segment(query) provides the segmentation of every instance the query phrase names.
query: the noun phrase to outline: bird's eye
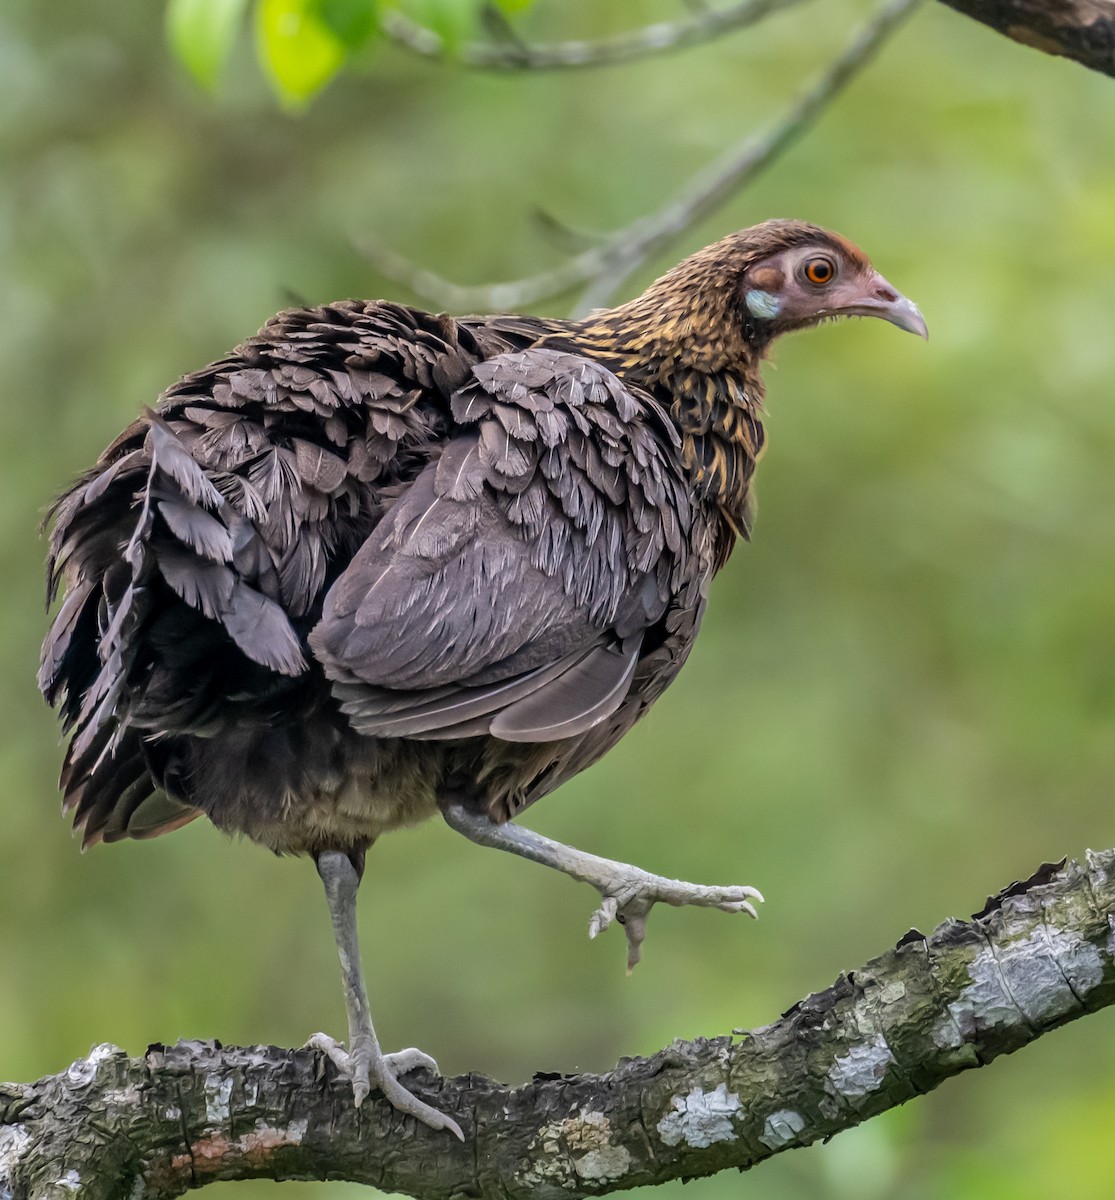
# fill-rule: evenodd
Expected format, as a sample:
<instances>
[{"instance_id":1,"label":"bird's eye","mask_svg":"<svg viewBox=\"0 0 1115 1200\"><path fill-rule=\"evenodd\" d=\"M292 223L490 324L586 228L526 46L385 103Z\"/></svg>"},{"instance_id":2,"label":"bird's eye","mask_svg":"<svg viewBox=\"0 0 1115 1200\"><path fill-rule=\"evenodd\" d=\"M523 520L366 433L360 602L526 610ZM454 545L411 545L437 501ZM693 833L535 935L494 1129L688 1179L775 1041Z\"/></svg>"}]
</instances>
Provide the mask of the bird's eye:
<instances>
[{"instance_id":1,"label":"bird's eye","mask_svg":"<svg viewBox=\"0 0 1115 1200\"><path fill-rule=\"evenodd\" d=\"M805 278L814 285L824 285L831 281L835 274L835 266L831 259L824 257L816 257L807 261L804 267Z\"/></svg>"}]
</instances>

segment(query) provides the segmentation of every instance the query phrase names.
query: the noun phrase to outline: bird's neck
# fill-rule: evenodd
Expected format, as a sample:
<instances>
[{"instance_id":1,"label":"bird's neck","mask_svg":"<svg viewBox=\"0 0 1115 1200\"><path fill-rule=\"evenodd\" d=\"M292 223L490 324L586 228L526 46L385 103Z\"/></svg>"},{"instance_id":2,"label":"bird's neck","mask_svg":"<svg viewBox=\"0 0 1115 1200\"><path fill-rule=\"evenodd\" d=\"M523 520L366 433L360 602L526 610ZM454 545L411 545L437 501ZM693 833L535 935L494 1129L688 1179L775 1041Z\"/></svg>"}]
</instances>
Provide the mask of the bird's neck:
<instances>
[{"instance_id":1,"label":"bird's neck","mask_svg":"<svg viewBox=\"0 0 1115 1200\"><path fill-rule=\"evenodd\" d=\"M682 438L682 457L697 495L717 506L734 534L746 538L750 531L749 498L752 476L764 446L765 432L760 418L762 389L730 372L712 374L676 367L667 373L655 390L668 408Z\"/></svg>"},{"instance_id":2,"label":"bird's neck","mask_svg":"<svg viewBox=\"0 0 1115 1200\"><path fill-rule=\"evenodd\" d=\"M695 493L718 508L734 534L748 536L748 500L751 478L765 441L761 420L763 389L759 369L763 349L735 333L710 333L733 327L714 312L673 314L667 300L647 294L624 306L596 313L573 326L573 339L581 349L607 365L624 380L651 393L668 410L681 436L683 461L690 474Z\"/></svg>"}]
</instances>

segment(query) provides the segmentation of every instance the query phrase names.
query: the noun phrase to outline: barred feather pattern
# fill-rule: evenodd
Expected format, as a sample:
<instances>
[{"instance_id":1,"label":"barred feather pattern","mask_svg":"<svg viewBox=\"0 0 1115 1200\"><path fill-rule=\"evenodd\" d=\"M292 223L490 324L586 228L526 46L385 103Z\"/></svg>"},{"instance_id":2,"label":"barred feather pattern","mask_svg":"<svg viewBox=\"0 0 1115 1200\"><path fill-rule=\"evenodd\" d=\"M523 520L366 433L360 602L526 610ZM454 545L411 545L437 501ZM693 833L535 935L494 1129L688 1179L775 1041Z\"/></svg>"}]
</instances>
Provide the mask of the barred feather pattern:
<instances>
[{"instance_id":1,"label":"barred feather pattern","mask_svg":"<svg viewBox=\"0 0 1115 1200\"><path fill-rule=\"evenodd\" d=\"M697 633L712 578L738 530L718 498L695 486L694 444L678 424L674 394L662 379L625 378L597 355L574 324L516 317L452 319L385 302L347 302L280 314L229 356L179 381L53 506L49 592L64 584L64 598L43 648L40 686L71 734L61 778L65 802L87 842L160 834L201 814L282 852L360 851L383 831L427 817L450 785L498 819L508 818L601 756L644 713L680 670ZM723 469L749 474L756 453L744 442L740 462ZM762 432L749 406L753 443Z\"/></svg>"}]
</instances>

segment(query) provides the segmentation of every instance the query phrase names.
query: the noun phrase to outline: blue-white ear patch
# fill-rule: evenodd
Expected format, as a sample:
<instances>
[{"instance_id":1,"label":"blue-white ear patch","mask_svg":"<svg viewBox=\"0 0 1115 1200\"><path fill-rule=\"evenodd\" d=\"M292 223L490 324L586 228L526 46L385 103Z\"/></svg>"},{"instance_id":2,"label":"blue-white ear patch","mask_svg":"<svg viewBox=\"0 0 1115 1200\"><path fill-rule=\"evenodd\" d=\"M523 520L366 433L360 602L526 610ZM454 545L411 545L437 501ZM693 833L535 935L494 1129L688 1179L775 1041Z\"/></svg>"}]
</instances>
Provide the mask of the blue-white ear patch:
<instances>
[{"instance_id":1,"label":"blue-white ear patch","mask_svg":"<svg viewBox=\"0 0 1115 1200\"><path fill-rule=\"evenodd\" d=\"M751 289L745 295L746 306L753 316L763 319L773 319L779 314L781 307L781 301L772 293L756 289Z\"/></svg>"}]
</instances>

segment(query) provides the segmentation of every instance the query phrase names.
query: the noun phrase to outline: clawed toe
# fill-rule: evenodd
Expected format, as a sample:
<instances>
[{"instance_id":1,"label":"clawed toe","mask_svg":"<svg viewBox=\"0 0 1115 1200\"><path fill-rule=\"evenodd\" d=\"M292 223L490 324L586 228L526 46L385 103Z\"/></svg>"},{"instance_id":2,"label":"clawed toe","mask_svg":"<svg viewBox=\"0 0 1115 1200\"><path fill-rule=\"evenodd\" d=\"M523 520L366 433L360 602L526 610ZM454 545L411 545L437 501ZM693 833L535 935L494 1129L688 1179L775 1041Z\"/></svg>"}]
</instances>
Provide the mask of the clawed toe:
<instances>
[{"instance_id":1,"label":"clawed toe","mask_svg":"<svg viewBox=\"0 0 1115 1200\"><path fill-rule=\"evenodd\" d=\"M758 889L747 886L738 886L720 889L708 889L710 893L722 893L721 898L709 902L711 906L730 913L742 912L757 920L758 914L753 902L764 903L764 897Z\"/></svg>"},{"instance_id":2,"label":"clawed toe","mask_svg":"<svg viewBox=\"0 0 1115 1200\"><path fill-rule=\"evenodd\" d=\"M624 926L628 947L627 969L629 973L641 958L641 947L646 935L647 917L654 903L663 902L675 906L691 905L716 908L729 913L744 913L757 919L757 911L752 901L763 902L763 896L757 889L748 886L712 887L663 878L628 868L637 877L617 882L606 890L602 887L602 901L589 920L589 936L594 939L616 921Z\"/></svg>"},{"instance_id":3,"label":"clawed toe","mask_svg":"<svg viewBox=\"0 0 1115 1200\"><path fill-rule=\"evenodd\" d=\"M317 1032L308 1039L304 1048L313 1049L323 1053L334 1065L340 1074L351 1081L355 1108L359 1108L371 1091L370 1054L361 1054L359 1046L351 1053L345 1049L342 1043L322 1032Z\"/></svg>"},{"instance_id":4,"label":"clawed toe","mask_svg":"<svg viewBox=\"0 0 1115 1200\"><path fill-rule=\"evenodd\" d=\"M618 899L613 896L604 896L600 905L591 916L589 924L589 939L594 939L611 925L616 918L618 910Z\"/></svg>"},{"instance_id":5,"label":"clawed toe","mask_svg":"<svg viewBox=\"0 0 1115 1200\"><path fill-rule=\"evenodd\" d=\"M352 1066L350 1057L343 1044L324 1032L316 1032L305 1042L302 1048L315 1050L326 1055L343 1074L350 1075Z\"/></svg>"},{"instance_id":6,"label":"clawed toe","mask_svg":"<svg viewBox=\"0 0 1115 1200\"><path fill-rule=\"evenodd\" d=\"M360 1107L375 1085L396 1109L409 1114L436 1130L447 1129L463 1142L464 1136L458 1124L450 1117L420 1100L398 1081L398 1077L420 1069L439 1074L437 1063L432 1057L413 1047L387 1055L380 1054L370 1042L357 1036L351 1052L329 1035L320 1032L313 1035L304 1046L325 1054L343 1076L349 1079L352 1085L355 1107Z\"/></svg>"},{"instance_id":7,"label":"clawed toe","mask_svg":"<svg viewBox=\"0 0 1115 1200\"><path fill-rule=\"evenodd\" d=\"M437 1076L441 1074L437 1063L434 1059L417 1048L410 1047L399 1051L393 1052L384 1056L384 1064L396 1078L410 1073L417 1070L425 1070Z\"/></svg>"}]
</instances>

